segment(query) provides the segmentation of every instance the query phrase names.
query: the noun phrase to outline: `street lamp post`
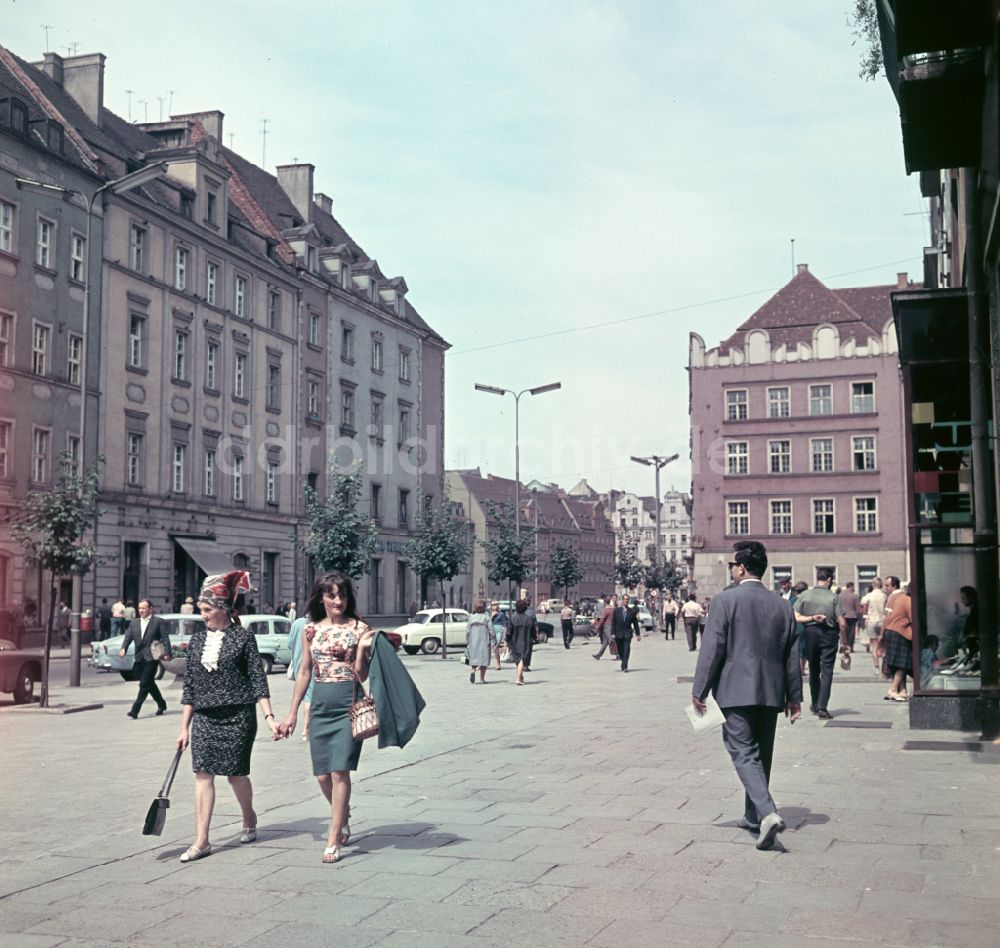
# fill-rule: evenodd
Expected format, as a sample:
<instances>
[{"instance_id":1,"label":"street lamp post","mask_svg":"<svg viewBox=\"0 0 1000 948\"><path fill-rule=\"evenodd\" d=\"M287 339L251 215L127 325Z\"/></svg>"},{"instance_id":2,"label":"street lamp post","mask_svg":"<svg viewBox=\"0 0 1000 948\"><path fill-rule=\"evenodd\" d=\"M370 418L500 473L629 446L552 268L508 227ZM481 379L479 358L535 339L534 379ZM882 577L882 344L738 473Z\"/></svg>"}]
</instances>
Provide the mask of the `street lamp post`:
<instances>
[{"instance_id":1,"label":"street lamp post","mask_svg":"<svg viewBox=\"0 0 1000 948\"><path fill-rule=\"evenodd\" d=\"M654 455L643 457L630 456L631 460L645 466L653 466L655 470L655 502L654 506L655 514L654 564L659 565L661 536L660 530L661 524L660 472L663 467L679 458L679 454L676 453L670 456L662 456Z\"/></svg>"}]
</instances>

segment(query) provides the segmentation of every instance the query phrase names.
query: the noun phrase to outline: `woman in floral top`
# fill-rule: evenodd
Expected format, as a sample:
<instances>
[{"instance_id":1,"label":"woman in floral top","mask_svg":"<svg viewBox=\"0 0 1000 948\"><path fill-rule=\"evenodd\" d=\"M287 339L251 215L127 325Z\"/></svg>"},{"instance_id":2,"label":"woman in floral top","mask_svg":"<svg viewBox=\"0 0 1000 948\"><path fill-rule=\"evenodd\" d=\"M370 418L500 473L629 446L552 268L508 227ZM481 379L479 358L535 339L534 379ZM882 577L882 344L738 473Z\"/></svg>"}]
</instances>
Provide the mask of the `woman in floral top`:
<instances>
[{"instance_id":1,"label":"woman in floral top","mask_svg":"<svg viewBox=\"0 0 1000 948\"><path fill-rule=\"evenodd\" d=\"M349 578L339 573L327 573L315 583L306 608L309 621L304 630L304 637L308 645L298 672L290 710L278 731L283 736L291 735L296 725L299 706L313 680L309 733L313 770L324 796L331 806L331 823L322 862L331 863L339 860L341 846L346 845L350 837L348 818L351 789L350 772L357 769L362 743L352 737L348 710L362 691L360 685L367 677L374 632L358 617L354 588Z\"/></svg>"}]
</instances>

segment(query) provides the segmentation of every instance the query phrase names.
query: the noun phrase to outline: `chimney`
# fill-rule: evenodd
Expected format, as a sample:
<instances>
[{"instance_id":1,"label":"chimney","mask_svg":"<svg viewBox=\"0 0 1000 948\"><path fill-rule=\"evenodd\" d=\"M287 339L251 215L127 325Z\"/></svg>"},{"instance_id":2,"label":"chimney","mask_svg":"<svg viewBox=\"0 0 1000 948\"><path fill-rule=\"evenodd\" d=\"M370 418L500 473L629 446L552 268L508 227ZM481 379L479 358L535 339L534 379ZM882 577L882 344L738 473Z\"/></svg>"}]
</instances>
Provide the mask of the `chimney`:
<instances>
[{"instance_id":1,"label":"chimney","mask_svg":"<svg viewBox=\"0 0 1000 948\"><path fill-rule=\"evenodd\" d=\"M188 113L176 116L170 116L170 118L179 120L186 119L196 120L200 122L209 136L217 141L217 143L222 144L223 126L224 113L217 110L204 112Z\"/></svg>"},{"instance_id":2,"label":"chimney","mask_svg":"<svg viewBox=\"0 0 1000 948\"><path fill-rule=\"evenodd\" d=\"M276 170L279 184L306 222L311 221L311 208L313 204L313 186L314 166L309 163L278 166Z\"/></svg>"},{"instance_id":3,"label":"chimney","mask_svg":"<svg viewBox=\"0 0 1000 948\"><path fill-rule=\"evenodd\" d=\"M897 284L896 286L897 290L904 290L909 287L908 274L907 272L897 272Z\"/></svg>"},{"instance_id":4,"label":"chimney","mask_svg":"<svg viewBox=\"0 0 1000 948\"><path fill-rule=\"evenodd\" d=\"M314 198L315 204L328 214L332 214L332 199L328 196L320 192L317 192Z\"/></svg>"},{"instance_id":5,"label":"chimney","mask_svg":"<svg viewBox=\"0 0 1000 948\"><path fill-rule=\"evenodd\" d=\"M797 264L797 274L800 274L808 272L808 264L804 263Z\"/></svg>"},{"instance_id":6,"label":"chimney","mask_svg":"<svg viewBox=\"0 0 1000 948\"><path fill-rule=\"evenodd\" d=\"M62 86L64 80L63 59L59 54L52 52L45 52L43 62L31 64L43 72L58 85Z\"/></svg>"},{"instance_id":7,"label":"chimney","mask_svg":"<svg viewBox=\"0 0 1000 948\"><path fill-rule=\"evenodd\" d=\"M100 53L94 53L62 59L63 86L94 123L100 125L103 102L105 56Z\"/></svg>"}]
</instances>

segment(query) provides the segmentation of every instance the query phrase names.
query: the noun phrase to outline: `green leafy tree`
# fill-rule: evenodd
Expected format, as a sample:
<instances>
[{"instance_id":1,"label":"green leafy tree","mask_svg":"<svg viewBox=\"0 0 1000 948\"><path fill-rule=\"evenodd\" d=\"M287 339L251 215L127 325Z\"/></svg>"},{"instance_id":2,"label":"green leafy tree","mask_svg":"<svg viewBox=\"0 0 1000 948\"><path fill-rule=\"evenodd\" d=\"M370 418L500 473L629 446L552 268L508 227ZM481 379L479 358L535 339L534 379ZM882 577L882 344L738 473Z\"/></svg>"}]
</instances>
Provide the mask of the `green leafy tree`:
<instances>
[{"instance_id":1,"label":"green leafy tree","mask_svg":"<svg viewBox=\"0 0 1000 948\"><path fill-rule=\"evenodd\" d=\"M571 588L580 582L584 574L581 563L578 549L568 541L560 539L553 546L550 558L550 570L554 584L562 587L564 591L564 598L569 598Z\"/></svg>"},{"instance_id":2,"label":"green leafy tree","mask_svg":"<svg viewBox=\"0 0 1000 948\"><path fill-rule=\"evenodd\" d=\"M486 500L484 505L489 519L495 523L495 531L482 544L486 557L483 563L487 570L487 577L490 583L498 586L504 583L508 584L508 600L513 598L511 587L520 584L534 575L535 563L535 530L526 526L517 534L513 502L508 501L501 505Z\"/></svg>"},{"instance_id":3,"label":"green leafy tree","mask_svg":"<svg viewBox=\"0 0 1000 948\"><path fill-rule=\"evenodd\" d=\"M60 473L53 489L31 493L12 517L10 528L12 537L23 549L28 562L48 572L51 578L48 618L46 628L40 700L41 707L47 707L49 698L49 670L55 606L59 581L75 574L83 575L102 560L93 543L84 541L85 535L102 511L97 505L99 474L104 459L99 457L92 467L80 474L69 452L59 458Z\"/></svg>"},{"instance_id":4,"label":"green leafy tree","mask_svg":"<svg viewBox=\"0 0 1000 948\"><path fill-rule=\"evenodd\" d=\"M466 567L471 550L468 523L456 516L446 499L440 508L426 509L420 517L416 535L406 546L406 555L415 573L429 581L436 580L439 585L442 605L445 601L444 583L451 580ZM447 657L446 626L446 613L442 608L441 653L443 659Z\"/></svg>"},{"instance_id":5,"label":"green leafy tree","mask_svg":"<svg viewBox=\"0 0 1000 948\"><path fill-rule=\"evenodd\" d=\"M859 76L869 81L877 79L882 73L884 64L877 10L877 0L852 0L853 12L848 14L848 21L854 36L853 45L861 44L862 52L859 64Z\"/></svg>"},{"instance_id":6,"label":"green leafy tree","mask_svg":"<svg viewBox=\"0 0 1000 948\"><path fill-rule=\"evenodd\" d=\"M632 589L642 582L644 577L644 567L637 557L637 548L635 543L631 541L623 541L616 556L613 575L615 582L627 589Z\"/></svg>"},{"instance_id":7,"label":"green leafy tree","mask_svg":"<svg viewBox=\"0 0 1000 948\"><path fill-rule=\"evenodd\" d=\"M301 546L310 557L320 571L338 571L356 580L368 573L371 559L378 551L378 533L376 525L370 518L362 516L357 510L363 487L361 469L356 467L349 474L333 473L330 478L328 496L323 499L310 485L304 485L308 534Z\"/></svg>"},{"instance_id":8,"label":"green leafy tree","mask_svg":"<svg viewBox=\"0 0 1000 948\"><path fill-rule=\"evenodd\" d=\"M686 568L673 557L669 560L661 561L654 560L650 565L645 567L644 574L644 584L648 589L669 590L675 593L683 584L687 574Z\"/></svg>"}]
</instances>

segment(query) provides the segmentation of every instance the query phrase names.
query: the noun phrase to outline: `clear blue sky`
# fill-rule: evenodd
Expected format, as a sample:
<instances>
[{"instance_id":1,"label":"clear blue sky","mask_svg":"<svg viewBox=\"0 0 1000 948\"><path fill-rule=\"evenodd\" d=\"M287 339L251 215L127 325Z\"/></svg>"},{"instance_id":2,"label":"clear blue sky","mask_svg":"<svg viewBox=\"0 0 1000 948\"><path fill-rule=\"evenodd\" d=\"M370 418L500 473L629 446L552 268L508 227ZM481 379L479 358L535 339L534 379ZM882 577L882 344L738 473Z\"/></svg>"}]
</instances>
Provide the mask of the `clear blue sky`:
<instances>
[{"instance_id":1,"label":"clear blue sky","mask_svg":"<svg viewBox=\"0 0 1000 948\"><path fill-rule=\"evenodd\" d=\"M555 0L326 0L303 6L260 0L155 3L102 0L2 0L2 44L30 61L41 57L49 24L51 50L106 53L106 104L125 117L132 88L132 118L154 120L173 112L221 109L235 149L261 163L260 119L268 119L266 167L296 160L316 165L316 188L332 196L337 217L389 275L405 275L413 304L453 346L447 361L446 462L509 476L513 473L513 400L473 393L476 380L516 389L562 380L563 391L521 401L521 477L652 492L652 473L628 462L628 454L681 452L682 460L664 472L664 483L687 489L687 340L695 329L714 345L791 277L791 251L832 287L894 282L897 269L918 277L927 228L916 180L904 174L897 108L886 83L861 81L847 17L851 1L746 3Z\"/></svg>"}]
</instances>

